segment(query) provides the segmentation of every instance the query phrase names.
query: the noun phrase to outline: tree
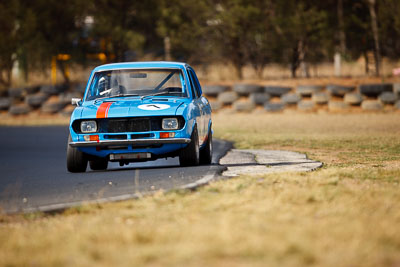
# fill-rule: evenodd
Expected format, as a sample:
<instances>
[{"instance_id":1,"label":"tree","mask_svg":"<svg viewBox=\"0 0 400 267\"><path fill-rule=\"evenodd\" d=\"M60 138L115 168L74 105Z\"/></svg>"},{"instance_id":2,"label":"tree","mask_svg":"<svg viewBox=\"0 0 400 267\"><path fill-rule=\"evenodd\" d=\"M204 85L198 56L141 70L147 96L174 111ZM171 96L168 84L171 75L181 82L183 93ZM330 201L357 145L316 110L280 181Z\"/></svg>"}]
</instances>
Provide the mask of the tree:
<instances>
[{"instance_id":1,"label":"tree","mask_svg":"<svg viewBox=\"0 0 400 267\"><path fill-rule=\"evenodd\" d=\"M245 54L246 32L246 28L249 22L248 18L256 10L252 7L247 5L240 0L233 1L222 1L218 3L216 11L218 24L216 26L216 41L223 47L220 47L223 57L231 61L235 68L238 78L242 80L243 74L242 70L246 62Z\"/></svg>"},{"instance_id":2,"label":"tree","mask_svg":"<svg viewBox=\"0 0 400 267\"><path fill-rule=\"evenodd\" d=\"M380 74L380 69L381 53L379 37L378 28L377 17L375 9L375 0L368 0L369 11L371 19L371 26L373 35L374 43L374 51L375 59L376 71L376 75L379 76Z\"/></svg>"},{"instance_id":3,"label":"tree","mask_svg":"<svg viewBox=\"0 0 400 267\"><path fill-rule=\"evenodd\" d=\"M274 22L277 32L281 38L282 50L280 62L285 63L289 63L292 75L292 77L296 77L296 71L301 66L305 76L309 76L307 63L314 63L319 62L323 59L328 57L328 49L332 44L328 22L327 12L319 8L318 1L314 4L313 1L302 1L286 0L277 2L274 6L275 13Z\"/></svg>"},{"instance_id":4,"label":"tree","mask_svg":"<svg viewBox=\"0 0 400 267\"><path fill-rule=\"evenodd\" d=\"M166 38L170 40L172 58L197 64L206 64L212 57L213 48L211 46L211 41L212 35L210 26L213 6L209 0L189 0L185 1L173 0L163 0L159 2L160 11L161 13L157 23L157 33L162 39Z\"/></svg>"},{"instance_id":5,"label":"tree","mask_svg":"<svg viewBox=\"0 0 400 267\"><path fill-rule=\"evenodd\" d=\"M244 65L251 65L260 78L267 63L275 63L290 66L292 77L296 77L299 67L305 76L309 76L308 65L331 59L334 52L339 51L349 59L357 59L362 56L376 64L375 70L379 73L381 56L400 59L400 2L396 0L282 0L278 1L268 0L150 0L144 1L116 0L70 0L68 4L55 0L38 0L32 1L11 0L0 2L0 87L10 87L12 69L16 61L27 77L30 69L47 69L53 57L61 54L71 55L70 61L80 64L86 64L87 54L105 53L108 62L140 59L145 55L151 58L165 58L166 50L170 50L170 58L204 66L214 62L229 62L234 66L238 77L242 78ZM59 68L68 82L64 61L59 61ZM375 58L368 57L374 51ZM88 28L88 22L92 22L92 27ZM369 69L366 63L367 74Z\"/></svg>"},{"instance_id":6,"label":"tree","mask_svg":"<svg viewBox=\"0 0 400 267\"><path fill-rule=\"evenodd\" d=\"M254 11L249 18L249 22L245 36L245 44L244 42L246 60L252 65L258 77L262 78L263 71L266 65L276 59L276 53L279 53L279 39L277 34L275 31L271 17L273 15L270 1L252 1L250 5L254 7Z\"/></svg>"},{"instance_id":7,"label":"tree","mask_svg":"<svg viewBox=\"0 0 400 267\"><path fill-rule=\"evenodd\" d=\"M21 1L18 9L20 30L19 31L19 41L16 47L16 55L26 75L30 68L40 68L45 69L50 65L51 59L59 54L75 55L77 48L73 46L74 40L78 39L81 31L77 22L84 16L84 5L80 4L81 2L77 0L70 1L68 5L62 2L55 0L37 0L35 1ZM59 60L58 65L64 77L65 82L69 82L65 63ZM18 0L14 0L11 2L19 2Z\"/></svg>"},{"instance_id":8,"label":"tree","mask_svg":"<svg viewBox=\"0 0 400 267\"><path fill-rule=\"evenodd\" d=\"M377 20L379 28L381 51L382 55L388 57L392 59L400 59L400 16L397 14L400 14L400 1L396 0L383 0L376 2L377 12Z\"/></svg>"},{"instance_id":9,"label":"tree","mask_svg":"<svg viewBox=\"0 0 400 267\"><path fill-rule=\"evenodd\" d=\"M19 3L16 1L11 1L10 3L0 2L0 33L2 37L0 40L0 89L5 89L9 87L11 83L11 78L12 70L16 57L15 53L16 53L15 47L17 47L18 39L19 37L20 25L18 21L18 9Z\"/></svg>"},{"instance_id":10,"label":"tree","mask_svg":"<svg viewBox=\"0 0 400 267\"><path fill-rule=\"evenodd\" d=\"M346 41L345 22L344 15L343 0L337 0L337 23L338 27L339 43L339 50L342 56L346 54Z\"/></svg>"},{"instance_id":11,"label":"tree","mask_svg":"<svg viewBox=\"0 0 400 267\"><path fill-rule=\"evenodd\" d=\"M131 51L135 54L141 54L147 41L146 37L152 32L155 32L157 18L160 13L155 1L138 1L122 0L118 1L110 0L100 0L94 1L91 8L91 12L94 17L94 25L92 37L97 40L101 40L102 44L100 49L107 55L108 61L120 61L133 60L134 57L126 55L126 52Z\"/></svg>"}]
</instances>

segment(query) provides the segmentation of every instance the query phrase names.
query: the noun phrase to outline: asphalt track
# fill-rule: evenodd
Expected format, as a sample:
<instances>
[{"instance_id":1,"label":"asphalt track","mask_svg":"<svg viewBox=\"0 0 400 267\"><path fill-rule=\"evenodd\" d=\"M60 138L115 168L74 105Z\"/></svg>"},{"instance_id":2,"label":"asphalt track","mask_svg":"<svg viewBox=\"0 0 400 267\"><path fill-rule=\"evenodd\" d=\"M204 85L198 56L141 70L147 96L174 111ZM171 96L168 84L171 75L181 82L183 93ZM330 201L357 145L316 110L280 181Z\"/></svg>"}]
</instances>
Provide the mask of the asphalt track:
<instances>
[{"instance_id":1,"label":"asphalt track","mask_svg":"<svg viewBox=\"0 0 400 267\"><path fill-rule=\"evenodd\" d=\"M86 173L69 173L66 169L66 146L68 134L68 126L52 126L50 127L0 127L0 210L7 213L26 211L47 211L85 202L119 200L133 197L137 195L150 193L160 190L169 190L191 184L201 179L213 177L223 171L224 167L217 164L219 160L231 147L230 143L214 139L213 165L180 168L178 158L164 159L143 163L135 163L122 167L117 163L111 163L106 171L92 171L88 168Z\"/></svg>"}]
</instances>

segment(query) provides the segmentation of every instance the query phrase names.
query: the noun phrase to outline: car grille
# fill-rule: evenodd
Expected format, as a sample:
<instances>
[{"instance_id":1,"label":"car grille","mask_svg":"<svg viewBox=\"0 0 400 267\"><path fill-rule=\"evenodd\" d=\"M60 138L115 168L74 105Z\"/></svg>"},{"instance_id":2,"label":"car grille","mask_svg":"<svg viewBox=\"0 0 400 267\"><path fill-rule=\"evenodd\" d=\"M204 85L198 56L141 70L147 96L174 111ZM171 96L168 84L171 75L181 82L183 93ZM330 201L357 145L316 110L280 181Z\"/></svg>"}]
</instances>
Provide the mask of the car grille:
<instances>
[{"instance_id":1,"label":"car grille","mask_svg":"<svg viewBox=\"0 0 400 267\"><path fill-rule=\"evenodd\" d=\"M113 133L136 132L143 132L158 131L162 131L162 119L165 117L150 117L142 118L112 118L96 119L98 126L98 133ZM73 122L73 127L76 132L80 133L80 126L81 120L77 120ZM185 124L185 120L181 116L177 116L179 126L179 130L183 128ZM117 135L116 137L110 137L110 139L118 139ZM170 116L167 118L171 118Z\"/></svg>"},{"instance_id":2,"label":"car grille","mask_svg":"<svg viewBox=\"0 0 400 267\"><path fill-rule=\"evenodd\" d=\"M129 119L107 119L99 121L100 127L100 132L114 133L127 132L141 132L156 131L161 130L161 122L159 118L154 119L144 118L133 118Z\"/></svg>"}]
</instances>

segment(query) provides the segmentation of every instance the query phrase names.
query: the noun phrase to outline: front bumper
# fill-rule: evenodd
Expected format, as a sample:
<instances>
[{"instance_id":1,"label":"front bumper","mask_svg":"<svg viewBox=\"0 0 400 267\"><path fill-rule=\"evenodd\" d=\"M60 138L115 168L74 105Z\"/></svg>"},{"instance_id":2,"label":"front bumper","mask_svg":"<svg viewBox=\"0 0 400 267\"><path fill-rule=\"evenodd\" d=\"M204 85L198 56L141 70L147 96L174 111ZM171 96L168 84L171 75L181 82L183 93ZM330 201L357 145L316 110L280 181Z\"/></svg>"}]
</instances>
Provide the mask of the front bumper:
<instances>
[{"instance_id":1,"label":"front bumper","mask_svg":"<svg viewBox=\"0 0 400 267\"><path fill-rule=\"evenodd\" d=\"M156 144L154 145L163 144L188 144L192 141L191 140L190 138L167 138L163 139L139 139L117 140L110 140L88 141L83 141L71 142L68 144L72 147L97 147L105 146L132 145L151 145Z\"/></svg>"}]
</instances>

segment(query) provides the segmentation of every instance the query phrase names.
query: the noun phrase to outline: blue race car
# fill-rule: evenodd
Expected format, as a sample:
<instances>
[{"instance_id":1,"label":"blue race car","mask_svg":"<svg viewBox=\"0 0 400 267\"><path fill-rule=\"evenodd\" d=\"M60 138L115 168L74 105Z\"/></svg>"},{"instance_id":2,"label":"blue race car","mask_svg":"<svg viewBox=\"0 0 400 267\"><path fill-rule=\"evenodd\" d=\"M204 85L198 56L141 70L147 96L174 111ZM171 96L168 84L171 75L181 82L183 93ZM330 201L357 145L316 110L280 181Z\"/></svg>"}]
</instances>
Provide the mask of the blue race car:
<instances>
[{"instance_id":1,"label":"blue race car","mask_svg":"<svg viewBox=\"0 0 400 267\"><path fill-rule=\"evenodd\" d=\"M193 166L201 164L210 164L212 159L212 131L211 108L207 99L203 96L200 84L194 70L188 64L172 62L137 62L133 63L120 63L103 65L95 68L90 76L83 99L72 99L73 104L77 105L71 116L69 129L70 133L67 149L67 169L71 172L86 172L88 162L92 170L106 170L109 162L119 162L120 166L133 162L149 161L162 158L179 156L180 166Z\"/></svg>"}]
</instances>

